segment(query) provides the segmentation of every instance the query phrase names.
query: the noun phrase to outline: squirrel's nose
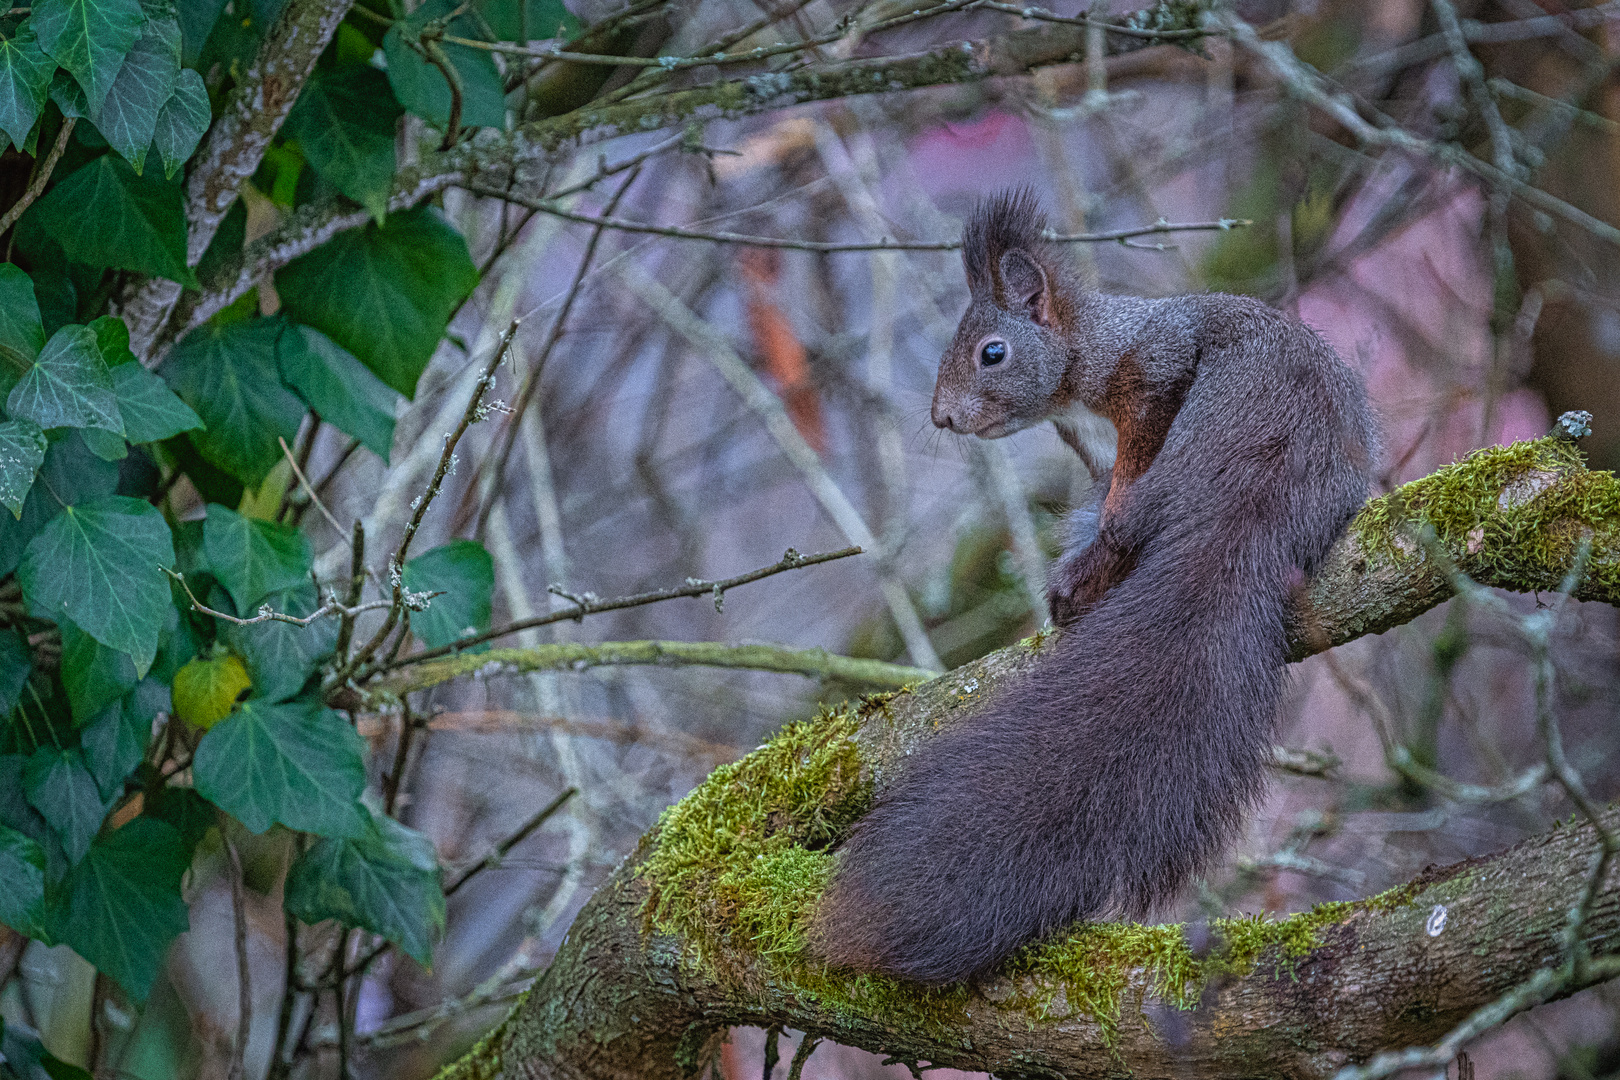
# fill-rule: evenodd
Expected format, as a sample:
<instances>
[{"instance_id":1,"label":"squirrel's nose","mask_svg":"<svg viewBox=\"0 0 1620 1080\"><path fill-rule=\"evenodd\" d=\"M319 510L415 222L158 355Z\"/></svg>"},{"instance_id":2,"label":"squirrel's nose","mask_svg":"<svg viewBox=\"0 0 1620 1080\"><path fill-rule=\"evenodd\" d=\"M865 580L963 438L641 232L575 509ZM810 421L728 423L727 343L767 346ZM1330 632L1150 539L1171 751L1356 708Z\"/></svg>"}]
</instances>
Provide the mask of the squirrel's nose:
<instances>
[{"instance_id":1,"label":"squirrel's nose","mask_svg":"<svg viewBox=\"0 0 1620 1080\"><path fill-rule=\"evenodd\" d=\"M934 425L939 428L956 431L954 418L949 410L936 401L931 407L931 418Z\"/></svg>"}]
</instances>

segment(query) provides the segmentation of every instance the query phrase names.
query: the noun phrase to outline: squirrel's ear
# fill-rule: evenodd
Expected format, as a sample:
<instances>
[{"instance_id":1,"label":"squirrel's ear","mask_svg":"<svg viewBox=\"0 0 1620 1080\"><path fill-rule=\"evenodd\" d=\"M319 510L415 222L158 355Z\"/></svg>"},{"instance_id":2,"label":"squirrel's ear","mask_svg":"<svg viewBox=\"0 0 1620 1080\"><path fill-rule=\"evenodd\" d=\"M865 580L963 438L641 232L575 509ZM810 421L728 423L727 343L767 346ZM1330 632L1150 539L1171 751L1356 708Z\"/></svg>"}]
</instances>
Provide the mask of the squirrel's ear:
<instances>
[{"instance_id":1,"label":"squirrel's ear","mask_svg":"<svg viewBox=\"0 0 1620 1080\"><path fill-rule=\"evenodd\" d=\"M1009 309L1025 313L1039 325L1051 325L1051 290L1045 270L1036 259L1023 250L1013 248L1002 255L999 266L1006 304Z\"/></svg>"}]
</instances>

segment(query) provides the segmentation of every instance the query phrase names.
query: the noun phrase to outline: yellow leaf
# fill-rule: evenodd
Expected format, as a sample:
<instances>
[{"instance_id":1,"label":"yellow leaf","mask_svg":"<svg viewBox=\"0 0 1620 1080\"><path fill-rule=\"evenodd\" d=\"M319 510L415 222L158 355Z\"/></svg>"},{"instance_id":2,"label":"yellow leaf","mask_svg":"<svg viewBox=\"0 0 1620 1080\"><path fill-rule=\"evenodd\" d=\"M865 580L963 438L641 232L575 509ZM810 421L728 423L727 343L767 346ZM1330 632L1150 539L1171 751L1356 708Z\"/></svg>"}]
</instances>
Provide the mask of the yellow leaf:
<instances>
[{"instance_id":1,"label":"yellow leaf","mask_svg":"<svg viewBox=\"0 0 1620 1080\"><path fill-rule=\"evenodd\" d=\"M176 673L172 689L172 700L177 715L182 719L205 730L230 714L233 707L245 691L251 688L251 680L242 662L232 654L212 659L193 659Z\"/></svg>"}]
</instances>

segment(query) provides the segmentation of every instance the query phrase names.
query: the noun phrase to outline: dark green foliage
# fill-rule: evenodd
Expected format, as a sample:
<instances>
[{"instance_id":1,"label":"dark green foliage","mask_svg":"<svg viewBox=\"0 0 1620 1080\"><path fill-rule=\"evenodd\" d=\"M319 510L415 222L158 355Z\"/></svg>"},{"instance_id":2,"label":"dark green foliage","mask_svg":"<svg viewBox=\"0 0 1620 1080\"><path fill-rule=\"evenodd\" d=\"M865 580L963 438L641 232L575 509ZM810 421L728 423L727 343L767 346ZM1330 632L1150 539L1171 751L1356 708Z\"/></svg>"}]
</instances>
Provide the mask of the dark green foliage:
<instances>
[{"instance_id":1,"label":"dark green foliage","mask_svg":"<svg viewBox=\"0 0 1620 1080\"><path fill-rule=\"evenodd\" d=\"M360 834L352 839L323 839L299 856L289 871L284 902L288 911L309 925L333 918L348 927L363 927L394 942L425 967L430 966L432 945L444 929L445 906L435 854L428 838L391 819L362 809L366 822Z\"/></svg>"},{"instance_id":2,"label":"dark green foliage","mask_svg":"<svg viewBox=\"0 0 1620 1080\"><path fill-rule=\"evenodd\" d=\"M443 592L430 601L427 610L412 613L412 631L429 647L446 645L489 628L494 581L493 562L487 551L477 542L456 540L421 555L406 564L403 575L404 588L414 593Z\"/></svg>"},{"instance_id":3,"label":"dark green foliage","mask_svg":"<svg viewBox=\"0 0 1620 1080\"><path fill-rule=\"evenodd\" d=\"M310 326L294 326L282 337L279 351L281 374L287 385L294 389L324 420L357 439L386 462L391 454L396 409L401 396L332 340Z\"/></svg>"},{"instance_id":4,"label":"dark green foliage","mask_svg":"<svg viewBox=\"0 0 1620 1080\"><path fill-rule=\"evenodd\" d=\"M389 87L388 76L370 66L356 64L317 74L309 83L283 127L283 134L297 141L308 163L338 190L366 207L380 221L384 218L396 168L395 130L402 111Z\"/></svg>"},{"instance_id":5,"label":"dark green foliage","mask_svg":"<svg viewBox=\"0 0 1620 1080\"><path fill-rule=\"evenodd\" d=\"M179 184L137 174L133 167L118 157L103 154L61 180L26 214L72 259L93 266L136 271L195 286L194 274L185 263L185 228L182 192Z\"/></svg>"},{"instance_id":6,"label":"dark green foliage","mask_svg":"<svg viewBox=\"0 0 1620 1080\"><path fill-rule=\"evenodd\" d=\"M295 320L317 328L364 363L387 384L406 396L414 396L417 380L431 358L454 310L478 282L464 239L434 209L425 207L390 215L385 226L372 225L342 233L312 253L291 262L275 276L285 312Z\"/></svg>"},{"instance_id":7,"label":"dark green foliage","mask_svg":"<svg viewBox=\"0 0 1620 1080\"><path fill-rule=\"evenodd\" d=\"M389 30L382 43L388 64L388 79L398 100L405 108L442 131L448 122L452 98L446 76L422 54L418 40L424 27L444 18L460 6L453 0L429 0ZM500 77L488 52L463 46L444 44L437 46L460 77L463 101L460 123L465 126L505 126L504 94ZM464 15L449 23L449 34L473 38L480 36L476 21Z\"/></svg>"}]
</instances>

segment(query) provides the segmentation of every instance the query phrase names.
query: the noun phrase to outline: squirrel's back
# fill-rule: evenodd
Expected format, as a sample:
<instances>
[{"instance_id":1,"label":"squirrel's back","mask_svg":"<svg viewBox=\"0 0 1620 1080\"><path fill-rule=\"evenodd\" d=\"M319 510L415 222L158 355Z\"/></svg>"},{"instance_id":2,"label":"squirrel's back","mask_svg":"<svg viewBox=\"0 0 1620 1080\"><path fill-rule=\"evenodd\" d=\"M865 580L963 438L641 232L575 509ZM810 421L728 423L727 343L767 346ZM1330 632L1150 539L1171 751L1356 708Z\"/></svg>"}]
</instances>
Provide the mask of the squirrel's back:
<instances>
[{"instance_id":1,"label":"squirrel's back","mask_svg":"<svg viewBox=\"0 0 1620 1080\"><path fill-rule=\"evenodd\" d=\"M1140 916L1171 896L1227 846L1262 791L1287 652L1286 615L1296 585L1315 569L1366 496L1376 437L1360 379L1310 329L1250 299L1209 295L1157 302L1135 332L1132 355L1175 350L1190 374L1157 451L1124 490L1101 504L1105 537L1115 527L1126 572L1057 637L1029 673L1011 681L967 720L923 744L848 838L812 930L813 947L829 962L941 984L986 971L1021 945L1078 919ZM1120 473L1126 467L1128 431L1122 426Z\"/></svg>"}]
</instances>

